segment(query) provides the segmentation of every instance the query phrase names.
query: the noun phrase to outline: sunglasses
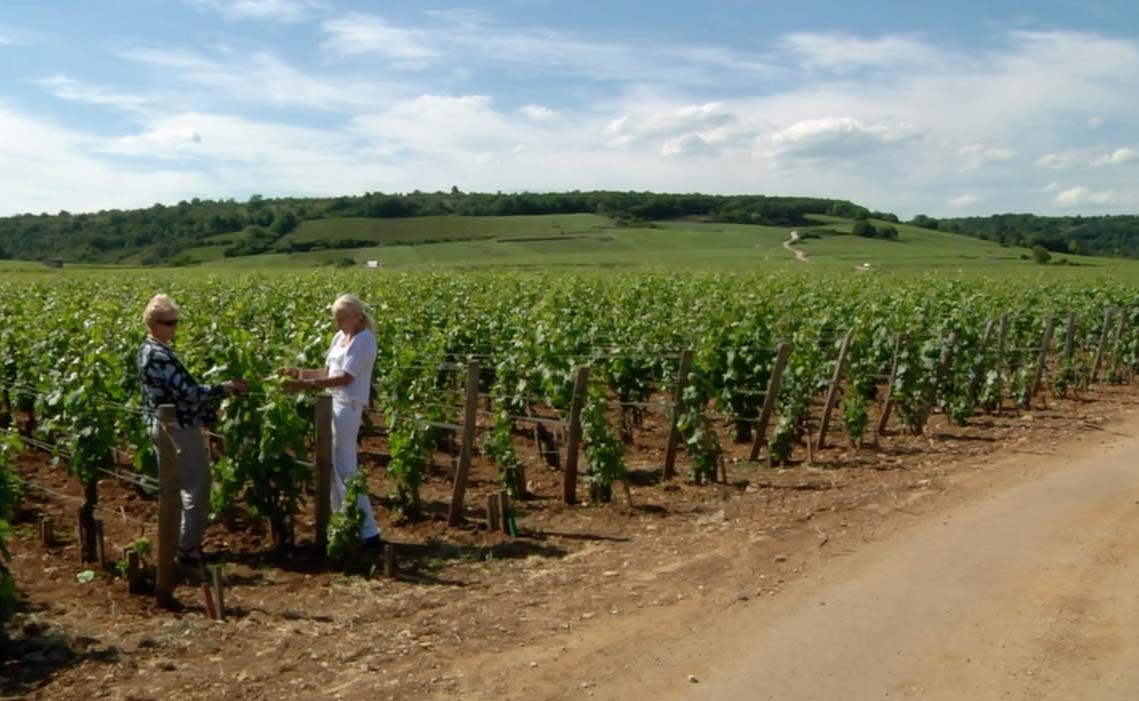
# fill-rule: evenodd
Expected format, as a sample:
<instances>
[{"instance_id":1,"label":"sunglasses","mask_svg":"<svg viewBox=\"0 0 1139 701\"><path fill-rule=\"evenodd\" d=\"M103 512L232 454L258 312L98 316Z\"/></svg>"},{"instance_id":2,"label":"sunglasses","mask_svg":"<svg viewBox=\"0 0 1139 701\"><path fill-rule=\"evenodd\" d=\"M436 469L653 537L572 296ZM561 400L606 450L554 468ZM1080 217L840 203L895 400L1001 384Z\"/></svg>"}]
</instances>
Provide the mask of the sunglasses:
<instances>
[{"instance_id":1,"label":"sunglasses","mask_svg":"<svg viewBox=\"0 0 1139 701\"><path fill-rule=\"evenodd\" d=\"M157 324L172 328L177 326L179 322L179 319L174 319L170 320L160 320L156 321Z\"/></svg>"}]
</instances>

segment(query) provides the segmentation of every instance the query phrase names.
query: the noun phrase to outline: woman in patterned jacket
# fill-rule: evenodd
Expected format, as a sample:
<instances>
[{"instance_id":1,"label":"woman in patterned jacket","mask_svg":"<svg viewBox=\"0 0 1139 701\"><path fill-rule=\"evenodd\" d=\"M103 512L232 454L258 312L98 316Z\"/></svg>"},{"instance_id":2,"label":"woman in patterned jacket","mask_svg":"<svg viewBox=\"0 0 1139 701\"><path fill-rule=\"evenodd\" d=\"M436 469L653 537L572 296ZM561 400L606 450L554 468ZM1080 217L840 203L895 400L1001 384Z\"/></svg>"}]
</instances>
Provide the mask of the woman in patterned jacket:
<instances>
[{"instance_id":1,"label":"woman in patterned jacket","mask_svg":"<svg viewBox=\"0 0 1139 701\"><path fill-rule=\"evenodd\" d=\"M138 353L137 362L148 419L149 434L157 447L163 437L157 418L157 408L166 403L176 407L176 422L167 430L177 450L176 469L182 501L181 524L178 553L179 561L185 565L200 564L202 556L201 544L209 513L210 475L209 455L202 430L216 419L216 405L225 395L246 392L246 384L238 379L215 385L199 385L178 359L171 347L179 320L177 306L167 295L159 294L150 300L144 311L143 320L149 332Z\"/></svg>"}]
</instances>

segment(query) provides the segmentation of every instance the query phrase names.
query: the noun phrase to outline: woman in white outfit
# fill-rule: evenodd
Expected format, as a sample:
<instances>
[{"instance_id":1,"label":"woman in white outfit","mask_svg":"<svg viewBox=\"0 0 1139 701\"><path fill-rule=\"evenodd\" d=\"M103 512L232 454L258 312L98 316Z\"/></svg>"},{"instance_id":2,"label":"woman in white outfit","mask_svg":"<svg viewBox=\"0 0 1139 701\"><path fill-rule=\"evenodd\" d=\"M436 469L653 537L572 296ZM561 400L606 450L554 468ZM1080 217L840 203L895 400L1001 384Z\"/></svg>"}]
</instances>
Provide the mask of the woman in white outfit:
<instances>
[{"instance_id":1,"label":"woman in white outfit","mask_svg":"<svg viewBox=\"0 0 1139 701\"><path fill-rule=\"evenodd\" d=\"M311 389L329 389L332 396L333 414L332 445L334 466L331 483L331 507L335 513L342 509L348 484L357 472L357 440L364 410L369 403L373 368L377 354L377 343L374 333L374 324L361 301L355 295L345 294L336 299L331 309L338 328L327 354L325 367L314 369L288 368L282 371L285 376L295 378L285 386L292 391ZM379 531L367 495L360 495L358 504L364 516L361 536L368 545L379 544Z\"/></svg>"}]
</instances>

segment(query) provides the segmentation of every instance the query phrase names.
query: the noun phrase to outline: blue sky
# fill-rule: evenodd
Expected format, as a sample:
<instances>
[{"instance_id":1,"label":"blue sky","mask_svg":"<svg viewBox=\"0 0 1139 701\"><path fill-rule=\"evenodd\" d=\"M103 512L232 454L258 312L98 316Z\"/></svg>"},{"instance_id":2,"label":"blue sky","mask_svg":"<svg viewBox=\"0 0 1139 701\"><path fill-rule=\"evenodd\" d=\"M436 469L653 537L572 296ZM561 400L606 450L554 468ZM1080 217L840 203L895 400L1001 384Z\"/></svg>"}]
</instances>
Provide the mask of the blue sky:
<instances>
[{"instance_id":1,"label":"blue sky","mask_svg":"<svg viewBox=\"0 0 1139 701\"><path fill-rule=\"evenodd\" d=\"M813 195L844 198L898 214L966 215L1013 211L1081 214L1139 212L1139 10L1124 1L954 2L659 2L504 0L497 2L370 2L339 0L119 0L103 2L4 0L0 19L0 214L145 206L199 197L326 195L460 188L466 191L604 189Z\"/></svg>"}]
</instances>

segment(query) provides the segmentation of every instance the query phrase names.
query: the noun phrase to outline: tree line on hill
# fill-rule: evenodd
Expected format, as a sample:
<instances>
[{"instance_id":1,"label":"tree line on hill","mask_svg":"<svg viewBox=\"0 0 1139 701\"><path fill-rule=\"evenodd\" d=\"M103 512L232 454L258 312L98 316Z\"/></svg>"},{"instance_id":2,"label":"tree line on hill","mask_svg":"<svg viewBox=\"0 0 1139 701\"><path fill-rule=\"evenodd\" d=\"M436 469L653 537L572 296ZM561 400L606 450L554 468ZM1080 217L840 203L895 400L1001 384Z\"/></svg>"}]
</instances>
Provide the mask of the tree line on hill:
<instances>
[{"instance_id":1,"label":"tree line on hill","mask_svg":"<svg viewBox=\"0 0 1139 701\"><path fill-rule=\"evenodd\" d=\"M960 234L998 243L1002 245L1042 249L1052 253L1089 255L1115 257L1139 257L1139 216L1132 215L1076 216L1051 217L1028 214L999 214L986 217L948 218L938 219L919 214L909 224L932 230Z\"/></svg>"},{"instance_id":2,"label":"tree line on hill","mask_svg":"<svg viewBox=\"0 0 1139 701\"><path fill-rule=\"evenodd\" d=\"M393 218L448 215L469 216L499 216L592 213L610 217L621 226L656 220L697 219L708 221L802 227L811 223L805 215L819 214L856 219L892 217L843 200L801 197L737 196L600 191L555 193L463 193L454 188L449 192L394 194L377 193L331 198L264 198L256 194L247 201L194 199L169 206L159 204L137 210L108 210L92 213L25 214L0 218L0 258L35 260L50 258L71 262L114 262L133 257L142 264L163 264L177 259L186 249L225 242L227 256L251 255L272 250L296 251L360 243L355 241L302 244L282 239L304 221L335 217Z\"/></svg>"}]
</instances>

